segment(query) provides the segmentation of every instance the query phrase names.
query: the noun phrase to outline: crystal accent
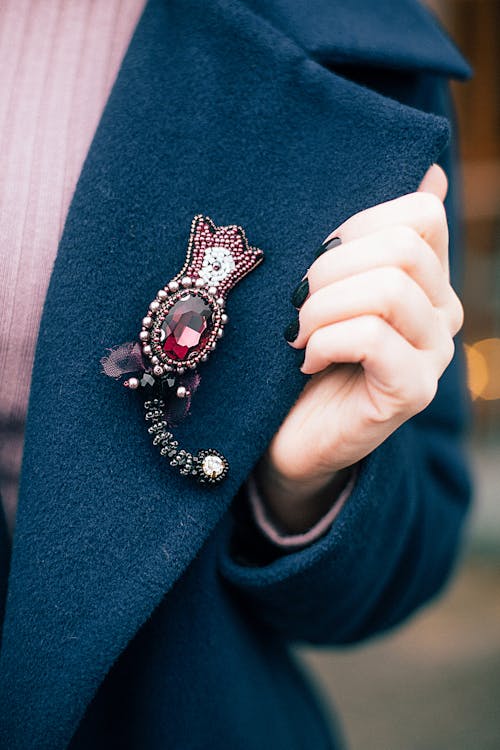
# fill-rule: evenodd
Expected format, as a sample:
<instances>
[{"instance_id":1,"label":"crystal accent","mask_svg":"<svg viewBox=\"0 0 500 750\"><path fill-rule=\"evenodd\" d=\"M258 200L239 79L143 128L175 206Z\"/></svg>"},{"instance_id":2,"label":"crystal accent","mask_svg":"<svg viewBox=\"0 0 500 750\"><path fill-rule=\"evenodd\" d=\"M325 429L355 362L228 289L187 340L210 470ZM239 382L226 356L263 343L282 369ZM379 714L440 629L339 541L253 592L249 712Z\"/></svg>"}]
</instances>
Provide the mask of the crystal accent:
<instances>
[{"instance_id":1,"label":"crystal accent","mask_svg":"<svg viewBox=\"0 0 500 750\"><path fill-rule=\"evenodd\" d=\"M204 457L202 463L202 469L206 476L214 479L221 475L225 468L223 460L217 455L213 454L209 454Z\"/></svg>"},{"instance_id":2,"label":"crystal accent","mask_svg":"<svg viewBox=\"0 0 500 750\"><path fill-rule=\"evenodd\" d=\"M148 387L146 386L152 387L154 386L156 382L154 377L149 373L145 372L142 377L140 381L140 385L143 387Z\"/></svg>"},{"instance_id":3,"label":"crystal accent","mask_svg":"<svg viewBox=\"0 0 500 750\"><path fill-rule=\"evenodd\" d=\"M162 349L173 360L184 361L191 353L201 351L211 332L213 323L212 318L213 310L205 299L195 293L188 292L179 299L169 310L161 326Z\"/></svg>"}]
</instances>

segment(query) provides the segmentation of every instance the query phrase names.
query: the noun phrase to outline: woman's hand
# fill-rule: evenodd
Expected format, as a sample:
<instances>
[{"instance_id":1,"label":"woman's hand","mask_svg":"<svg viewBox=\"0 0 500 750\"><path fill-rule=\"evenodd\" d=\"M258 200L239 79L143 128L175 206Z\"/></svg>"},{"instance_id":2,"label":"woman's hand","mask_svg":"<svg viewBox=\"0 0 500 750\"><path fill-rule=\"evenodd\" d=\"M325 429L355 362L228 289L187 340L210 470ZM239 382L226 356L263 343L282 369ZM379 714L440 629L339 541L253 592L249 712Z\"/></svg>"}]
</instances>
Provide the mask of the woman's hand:
<instances>
[{"instance_id":1,"label":"woman's hand","mask_svg":"<svg viewBox=\"0 0 500 750\"><path fill-rule=\"evenodd\" d=\"M299 311L298 332L291 346L306 350L301 372L312 375L257 466L257 479L273 516L290 532L299 532L311 526L325 512L337 474L370 453L404 422L425 408L433 399L440 377L454 354L453 337L463 325L463 308L449 281L447 221L443 204L448 185L444 172L434 164L427 173L418 191L353 215L327 238L340 237L340 245L319 255L307 271L308 294Z\"/></svg>"}]
</instances>

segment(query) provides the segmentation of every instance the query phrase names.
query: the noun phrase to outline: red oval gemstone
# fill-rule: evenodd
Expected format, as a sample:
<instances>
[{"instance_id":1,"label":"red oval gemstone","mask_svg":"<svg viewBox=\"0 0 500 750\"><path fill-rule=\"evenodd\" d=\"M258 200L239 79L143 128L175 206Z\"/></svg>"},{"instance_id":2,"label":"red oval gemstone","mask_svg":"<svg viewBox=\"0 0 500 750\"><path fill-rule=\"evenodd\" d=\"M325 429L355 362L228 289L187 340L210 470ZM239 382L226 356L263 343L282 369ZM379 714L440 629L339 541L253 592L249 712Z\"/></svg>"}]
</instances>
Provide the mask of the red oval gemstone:
<instances>
[{"instance_id":1,"label":"red oval gemstone","mask_svg":"<svg viewBox=\"0 0 500 750\"><path fill-rule=\"evenodd\" d=\"M193 352L198 352L202 350L213 328L213 322L212 318L213 310L204 298L189 291L175 303L170 309L161 326L162 334L162 349L171 358L177 360L184 360Z\"/></svg>"}]
</instances>

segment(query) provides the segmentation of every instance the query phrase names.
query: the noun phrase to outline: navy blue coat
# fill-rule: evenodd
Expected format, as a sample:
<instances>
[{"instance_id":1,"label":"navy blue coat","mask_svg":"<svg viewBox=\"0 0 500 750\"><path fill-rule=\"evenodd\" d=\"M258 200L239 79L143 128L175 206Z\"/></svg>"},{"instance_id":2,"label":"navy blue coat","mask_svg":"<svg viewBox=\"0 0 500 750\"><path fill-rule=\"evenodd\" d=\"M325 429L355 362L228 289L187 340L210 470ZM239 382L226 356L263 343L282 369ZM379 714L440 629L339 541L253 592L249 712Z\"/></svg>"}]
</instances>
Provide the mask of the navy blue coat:
<instances>
[{"instance_id":1,"label":"navy blue coat","mask_svg":"<svg viewBox=\"0 0 500 750\"><path fill-rule=\"evenodd\" d=\"M342 644L356 642L396 625L439 590L453 565L471 489L460 442L469 414L460 349L443 377L435 401L363 460L354 492L328 534L308 548L288 554L274 554L251 523L241 486L304 385L295 353L281 337L292 310L288 295L314 257L314 249L333 228L354 212L415 189L429 165L439 159L450 171L448 78L468 76L468 66L430 15L413 0L348 0L150 0L133 38L92 145L72 203L48 291L37 347L28 417L17 526L11 551L4 530L1 547L3 628L0 661L0 747L4 750L201 750L208 747L236 750L322 750L336 746L309 686L288 655L289 643ZM222 450L232 465L227 480L213 489L176 475L152 447L143 423L140 399L101 374L99 361L106 348L134 337L146 303L181 266L192 216L207 213L218 224L240 223L267 257L230 295L227 333L203 372L203 383L178 434L187 447L213 446ZM457 195L452 188L447 205L454 234Z\"/></svg>"}]
</instances>

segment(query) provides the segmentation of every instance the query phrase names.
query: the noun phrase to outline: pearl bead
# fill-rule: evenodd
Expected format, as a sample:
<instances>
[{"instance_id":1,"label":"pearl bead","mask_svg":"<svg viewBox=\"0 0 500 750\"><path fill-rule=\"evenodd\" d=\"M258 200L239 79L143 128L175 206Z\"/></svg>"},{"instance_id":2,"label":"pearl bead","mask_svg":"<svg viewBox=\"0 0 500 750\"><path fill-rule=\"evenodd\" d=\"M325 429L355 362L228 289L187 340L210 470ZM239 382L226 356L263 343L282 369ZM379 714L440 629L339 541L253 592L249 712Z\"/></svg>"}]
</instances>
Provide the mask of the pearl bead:
<instances>
[{"instance_id":1,"label":"pearl bead","mask_svg":"<svg viewBox=\"0 0 500 750\"><path fill-rule=\"evenodd\" d=\"M137 378L131 377L133 378L129 378L127 382L126 380L127 387L133 390L137 389L139 386L139 381Z\"/></svg>"},{"instance_id":2,"label":"pearl bead","mask_svg":"<svg viewBox=\"0 0 500 750\"><path fill-rule=\"evenodd\" d=\"M183 386L179 386L177 389L176 394L178 398L185 398L186 396L186 388Z\"/></svg>"},{"instance_id":3,"label":"pearl bead","mask_svg":"<svg viewBox=\"0 0 500 750\"><path fill-rule=\"evenodd\" d=\"M173 280L168 283L168 287L170 291L174 292L178 290L179 288L179 284L177 281Z\"/></svg>"}]
</instances>

